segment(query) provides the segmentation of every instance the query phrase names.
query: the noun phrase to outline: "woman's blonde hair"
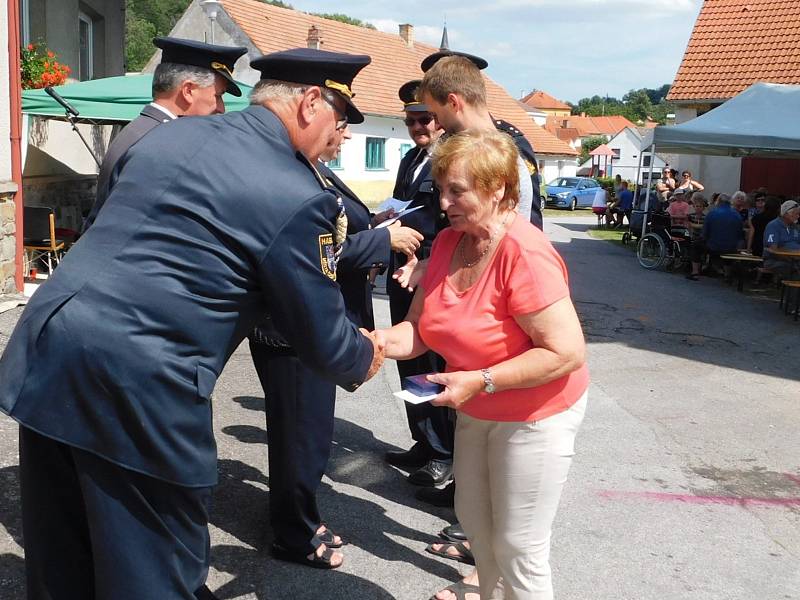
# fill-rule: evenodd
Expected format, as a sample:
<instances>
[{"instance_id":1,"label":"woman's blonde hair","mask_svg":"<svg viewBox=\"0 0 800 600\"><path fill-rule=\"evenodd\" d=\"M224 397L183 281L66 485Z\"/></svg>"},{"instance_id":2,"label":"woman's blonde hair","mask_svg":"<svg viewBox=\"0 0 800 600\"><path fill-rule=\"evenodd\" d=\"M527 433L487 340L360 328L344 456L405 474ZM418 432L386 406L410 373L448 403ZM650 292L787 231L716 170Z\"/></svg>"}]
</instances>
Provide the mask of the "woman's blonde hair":
<instances>
[{"instance_id":1,"label":"woman's blonde hair","mask_svg":"<svg viewBox=\"0 0 800 600\"><path fill-rule=\"evenodd\" d=\"M519 175L518 160L519 154L516 146L510 135L497 131L483 131L467 130L447 137L435 146L432 155L432 175L438 182L456 165L463 165L468 177L476 188L487 194L494 192L505 186L504 195L499 204L501 209L515 208L519 199Z\"/></svg>"}]
</instances>

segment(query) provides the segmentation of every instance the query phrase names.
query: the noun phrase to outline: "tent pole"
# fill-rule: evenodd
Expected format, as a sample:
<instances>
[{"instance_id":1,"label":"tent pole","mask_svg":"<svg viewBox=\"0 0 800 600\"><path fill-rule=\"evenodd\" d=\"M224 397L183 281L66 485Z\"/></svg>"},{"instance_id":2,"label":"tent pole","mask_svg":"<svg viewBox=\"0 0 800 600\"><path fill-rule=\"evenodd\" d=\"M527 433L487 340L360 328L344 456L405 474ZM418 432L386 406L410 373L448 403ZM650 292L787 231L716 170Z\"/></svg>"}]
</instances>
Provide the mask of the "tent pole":
<instances>
[{"instance_id":1,"label":"tent pole","mask_svg":"<svg viewBox=\"0 0 800 600\"><path fill-rule=\"evenodd\" d=\"M641 236L643 237L646 232L647 223L649 212L649 203L651 190L652 180L652 164L649 172L645 203L645 216L643 219ZM655 155L655 142L650 146L651 164Z\"/></svg>"},{"instance_id":2,"label":"tent pole","mask_svg":"<svg viewBox=\"0 0 800 600\"><path fill-rule=\"evenodd\" d=\"M639 182L640 182L641 171L643 162L643 157L644 153L643 149L640 149L639 159L637 169L636 177L634 183L635 197L637 201L637 206L638 204L640 186Z\"/></svg>"}]
</instances>

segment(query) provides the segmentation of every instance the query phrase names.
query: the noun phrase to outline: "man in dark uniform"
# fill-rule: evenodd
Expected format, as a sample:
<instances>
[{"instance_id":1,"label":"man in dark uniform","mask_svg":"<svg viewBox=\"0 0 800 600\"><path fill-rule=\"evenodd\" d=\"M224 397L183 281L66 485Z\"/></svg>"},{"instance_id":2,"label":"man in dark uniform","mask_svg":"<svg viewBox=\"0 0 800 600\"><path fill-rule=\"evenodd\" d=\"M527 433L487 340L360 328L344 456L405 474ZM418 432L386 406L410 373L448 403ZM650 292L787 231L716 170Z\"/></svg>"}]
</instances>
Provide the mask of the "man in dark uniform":
<instances>
[{"instance_id":1,"label":"man in dark uniform","mask_svg":"<svg viewBox=\"0 0 800 600\"><path fill-rule=\"evenodd\" d=\"M439 200L431 175L430 151L441 132L424 104L416 100L415 93L420 80L412 80L401 86L398 93L405 113L405 121L409 134L415 145L401 160L393 193L394 198L412 201L408 208L423 207L405 217L404 223L419 231L424 237L422 245L415 256L422 261L428 257L435 235L448 224L439 206ZM452 472L452 458L454 438L454 425L448 408L434 406L429 403L416 404L406 403L405 408L414 445L407 451L391 451L386 453L385 460L393 465L411 470L409 482L423 486L436 486L450 479ZM396 270L406 264L408 256L393 252L387 275L387 287L392 324L403 322L411 303L413 295L398 284L392 276ZM396 362L402 383L406 376L443 371L444 361L433 352L427 352L418 358Z\"/></svg>"},{"instance_id":2,"label":"man in dark uniform","mask_svg":"<svg viewBox=\"0 0 800 600\"><path fill-rule=\"evenodd\" d=\"M277 558L316 568L338 568L344 558L336 549L343 545L342 539L322 520L316 500L316 493L329 459L334 427L335 385L317 375L299 360L296 352L276 328L272 318L258 326L250 337L250 346L254 364L264 391L269 444L270 520L274 535L272 551ZM399 224L379 229L372 229L370 211L349 188L321 161L315 166L325 181L342 199L347 219L347 234L338 257L336 273L348 317L356 325L371 331L375 328L371 292L368 276L370 269L382 267L388 263L390 250L414 253L423 237L415 231ZM335 160L342 142L350 137L348 123L363 123L363 115L341 124L337 131L337 137L319 157L323 160ZM369 57L364 57L362 67L369 63Z\"/></svg>"},{"instance_id":3,"label":"man in dark uniform","mask_svg":"<svg viewBox=\"0 0 800 600\"><path fill-rule=\"evenodd\" d=\"M206 578L209 562L208 503L217 478L216 449L212 426L211 393L230 355L267 310L302 361L321 375L352 391L378 370L383 354L373 337L348 322L335 276L335 229L332 224L341 210L334 195L323 188L311 165L336 135L336 122L359 114L346 92L354 67L362 58L304 48L272 54L253 62L261 70L280 64L293 82L262 81L254 88L249 109L231 114L181 119L151 132L123 156L119 179L98 219L28 304L0 360L0 409L20 423L20 473L29 599L191 600Z\"/></svg>"},{"instance_id":4,"label":"man in dark uniform","mask_svg":"<svg viewBox=\"0 0 800 600\"><path fill-rule=\"evenodd\" d=\"M242 94L232 75L235 63L248 50L244 47L233 47L213 45L191 40L163 37L153 39L154 45L162 50L161 63L155 68L152 87L153 102L144 107L139 116L122 129L109 146L100 169L98 177L96 200L84 225L85 229L91 226L109 194L116 178L115 167L125 152L155 127L182 116L201 116L224 112L225 108L222 96L226 92L238 97Z\"/></svg>"}]
</instances>

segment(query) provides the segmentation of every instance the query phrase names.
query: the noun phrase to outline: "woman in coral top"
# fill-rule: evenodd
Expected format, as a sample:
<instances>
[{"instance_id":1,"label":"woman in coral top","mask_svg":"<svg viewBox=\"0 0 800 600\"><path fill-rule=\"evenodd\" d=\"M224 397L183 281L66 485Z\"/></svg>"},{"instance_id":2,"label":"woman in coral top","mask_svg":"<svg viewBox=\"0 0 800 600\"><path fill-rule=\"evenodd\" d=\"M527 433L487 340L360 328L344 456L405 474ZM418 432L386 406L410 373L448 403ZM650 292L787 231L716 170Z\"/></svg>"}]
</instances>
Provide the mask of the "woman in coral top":
<instances>
[{"instance_id":1,"label":"woman in coral top","mask_svg":"<svg viewBox=\"0 0 800 600\"><path fill-rule=\"evenodd\" d=\"M551 526L573 454L574 438L584 415L588 377L582 331L569 295L566 266L543 233L515 213L518 190L517 150L511 138L503 133L467 131L452 136L434 150L433 172L440 190L440 202L452 225L436 237L428 266L405 321L378 334L385 346L387 358L408 359L430 349L445 357L448 371L428 378L446 387L432 402L457 409L455 463L457 515L470 541L480 578L480 596L489 599L497 586L503 588L506 599L552 599L549 557Z\"/></svg>"}]
</instances>

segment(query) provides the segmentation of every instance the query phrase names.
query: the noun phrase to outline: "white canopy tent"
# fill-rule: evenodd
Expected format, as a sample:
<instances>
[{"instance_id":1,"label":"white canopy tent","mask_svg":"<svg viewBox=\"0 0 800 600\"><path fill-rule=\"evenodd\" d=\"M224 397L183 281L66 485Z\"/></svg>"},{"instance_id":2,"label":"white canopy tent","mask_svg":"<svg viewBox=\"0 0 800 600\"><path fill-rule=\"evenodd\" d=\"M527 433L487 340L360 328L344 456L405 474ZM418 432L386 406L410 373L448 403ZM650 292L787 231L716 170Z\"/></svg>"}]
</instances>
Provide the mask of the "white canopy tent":
<instances>
[{"instance_id":1,"label":"white canopy tent","mask_svg":"<svg viewBox=\"0 0 800 600\"><path fill-rule=\"evenodd\" d=\"M755 83L736 96L705 114L680 125L657 127L649 132L646 144L647 150L641 154L658 152L738 157L750 156L780 158L800 158L800 85ZM649 210L650 186L648 185L644 211Z\"/></svg>"}]
</instances>

